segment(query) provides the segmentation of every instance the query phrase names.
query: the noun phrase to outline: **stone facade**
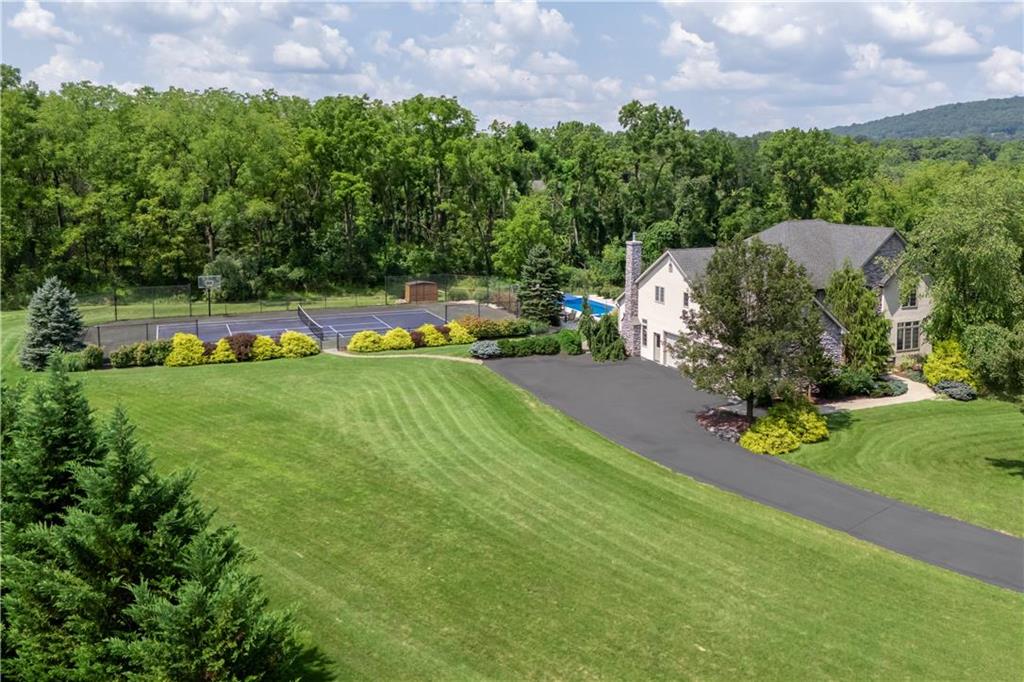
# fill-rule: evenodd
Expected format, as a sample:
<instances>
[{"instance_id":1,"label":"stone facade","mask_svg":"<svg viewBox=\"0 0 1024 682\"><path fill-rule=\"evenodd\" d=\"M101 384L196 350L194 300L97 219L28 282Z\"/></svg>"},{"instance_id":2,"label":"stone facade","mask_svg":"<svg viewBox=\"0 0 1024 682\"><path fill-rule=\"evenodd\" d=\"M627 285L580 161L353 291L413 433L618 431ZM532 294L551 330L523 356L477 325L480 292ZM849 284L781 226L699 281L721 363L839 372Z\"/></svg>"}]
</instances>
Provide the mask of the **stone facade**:
<instances>
[{"instance_id":1,"label":"stone facade","mask_svg":"<svg viewBox=\"0 0 1024 682\"><path fill-rule=\"evenodd\" d=\"M636 356L640 354L640 343L641 339L640 322L638 314L638 280L643 270L642 265L642 243L634 238L626 242L625 285L622 307L620 311L619 326L620 333L623 338L627 352L630 356Z\"/></svg>"}]
</instances>

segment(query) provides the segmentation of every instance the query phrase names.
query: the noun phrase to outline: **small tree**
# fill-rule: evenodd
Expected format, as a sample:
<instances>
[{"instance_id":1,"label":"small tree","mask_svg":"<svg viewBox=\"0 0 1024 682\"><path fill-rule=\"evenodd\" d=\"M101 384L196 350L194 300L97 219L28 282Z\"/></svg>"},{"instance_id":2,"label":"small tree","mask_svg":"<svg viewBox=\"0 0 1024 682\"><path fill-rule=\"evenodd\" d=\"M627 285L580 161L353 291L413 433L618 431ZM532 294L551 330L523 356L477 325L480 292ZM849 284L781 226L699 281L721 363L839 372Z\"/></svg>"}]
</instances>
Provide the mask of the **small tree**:
<instances>
[{"instance_id":1,"label":"small tree","mask_svg":"<svg viewBox=\"0 0 1024 682\"><path fill-rule=\"evenodd\" d=\"M561 306L561 293L559 289L558 267L548 248L541 243L531 249L522 268L518 295L521 303L521 314L527 318L557 325Z\"/></svg>"},{"instance_id":2,"label":"small tree","mask_svg":"<svg viewBox=\"0 0 1024 682\"><path fill-rule=\"evenodd\" d=\"M36 371L44 369L50 356L55 350L74 351L81 347L81 338L83 330L83 323L76 296L55 277L50 277L34 292L29 304L27 319L27 327L19 358L23 367Z\"/></svg>"},{"instance_id":3,"label":"small tree","mask_svg":"<svg viewBox=\"0 0 1024 682\"><path fill-rule=\"evenodd\" d=\"M843 340L844 359L851 368L878 374L884 371L892 350L889 343L890 322L877 313L877 296L868 288L863 272L846 261L843 267L832 274L826 292L826 302L832 311L847 330Z\"/></svg>"},{"instance_id":4,"label":"small tree","mask_svg":"<svg viewBox=\"0 0 1024 682\"><path fill-rule=\"evenodd\" d=\"M828 365L820 344L821 323L813 304L813 290L802 267L791 260L782 248L755 240L736 241L717 250L710 260L705 275L694 287L694 297L700 312L685 312L689 333L681 337L675 346L681 372L692 379L699 389L720 393L737 395L745 399L748 417L752 418L755 398L760 395L778 395L791 389L807 387L819 379Z\"/></svg>"},{"instance_id":5,"label":"small tree","mask_svg":"<svg viewBox=\"0 0 1024 682\"><path fill-rule=\"evenodd\" d=\"M625 345L618 329L617 314L605 314L597 324L592 335L591 354L593 359L599 362L624 360L627 356Z\"/></svg>"},{"instance_id":6,"label":"small tree","mask_svg":"<svg viewBox=\"0 0 1024 682\"><path fill-rule=\"evenodd\" d=\"M592 345L592 337L594 332L595 324L588 301L588 294L584 293L582 298L581 315L577 327L581 337L589 346Z\"/></svg>"}]
</instances>

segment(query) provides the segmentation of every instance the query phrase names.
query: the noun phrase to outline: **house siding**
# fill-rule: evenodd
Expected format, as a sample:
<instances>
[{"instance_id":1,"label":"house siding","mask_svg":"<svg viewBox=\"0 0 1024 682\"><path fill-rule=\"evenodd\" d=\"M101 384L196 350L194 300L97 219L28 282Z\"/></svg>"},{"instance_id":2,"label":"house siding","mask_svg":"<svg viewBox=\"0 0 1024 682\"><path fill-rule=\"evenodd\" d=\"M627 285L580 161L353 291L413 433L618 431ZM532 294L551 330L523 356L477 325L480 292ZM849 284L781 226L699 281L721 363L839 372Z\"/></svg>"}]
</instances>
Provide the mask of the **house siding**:
<instances>
[{"instance_id":1,"label":"house siding","mask_svg":"<svg viewBox=\"0 0 1024 682\"><path fill-rule=\"evenodd\" d=\"M667 344L675 341L685 329L681 318L684 307L685 294L690 294L690 309L695 311L696 305L692 300L692 290L689 283L671 258L665 258L650 272L646 275L638 288L638 317L647 322L647 344L640 346L640 357L675 367L678 363ZM656 287L663 287L665 291L664 302L657 302L655 293ZM655 334L659 334L662 341L662 346L659 350L655 344Z\"/></svg>"},{"instance_id":2,"label":"house siding","mask_svg":"<svg viewBox=\"0 0 1024 682\"><path fill-rule=\"evenodd\" d=\"M925 282L919 282L917 289L917 306L913 308L904 308L901 303L899 275L891 278L882 289L880 295L880 302L881 314L890 321L889 340L895 356L902 357L917 355L925 355L931 352L931 344L923 331L924 322L931 313L933 304L929 294L929 290ZM920 345L917 350L901 351L896 351L897 329L898 322L919 322L923 328L920 334Z\"/></svg>"}]
</instances>

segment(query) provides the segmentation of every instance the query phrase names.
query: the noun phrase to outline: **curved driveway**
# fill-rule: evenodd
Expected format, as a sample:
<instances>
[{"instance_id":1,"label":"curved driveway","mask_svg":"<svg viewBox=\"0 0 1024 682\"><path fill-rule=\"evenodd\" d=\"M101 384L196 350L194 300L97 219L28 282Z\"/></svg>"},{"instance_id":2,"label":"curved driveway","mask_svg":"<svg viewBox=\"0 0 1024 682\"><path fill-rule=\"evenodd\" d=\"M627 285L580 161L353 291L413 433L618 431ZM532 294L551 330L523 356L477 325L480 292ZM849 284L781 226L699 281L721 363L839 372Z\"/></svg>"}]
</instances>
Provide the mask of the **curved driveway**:
<instances>
[{"instance_id":1,"label":"curved driveway","mask_svg":"<svg viewBox=\"0 0 1024 682\"><path fill-rule=\"evenodd\" d=\"M694 415L709 405L722 403L720 398L697 391L674 370L638 359L600 365L587 356L545 356L487 361L487 367L538 396L543 401L629 449L680 473L898 552L1009 589L1024 591L1024 540L952 519L830 479L773 457L757 456L711 435L696 423Z\"/></svg>"}]
</instances>

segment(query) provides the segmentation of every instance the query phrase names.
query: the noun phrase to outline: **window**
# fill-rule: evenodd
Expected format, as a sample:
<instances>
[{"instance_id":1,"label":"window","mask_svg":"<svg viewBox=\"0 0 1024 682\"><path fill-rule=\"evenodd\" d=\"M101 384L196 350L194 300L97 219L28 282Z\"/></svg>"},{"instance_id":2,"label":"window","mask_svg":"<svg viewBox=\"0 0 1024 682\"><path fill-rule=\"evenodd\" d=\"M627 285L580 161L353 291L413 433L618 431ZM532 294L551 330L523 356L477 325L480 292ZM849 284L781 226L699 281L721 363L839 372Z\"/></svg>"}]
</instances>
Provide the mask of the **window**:
<instances>
[{"instance_id":1,"label":"window","mask_svg":"<svg viewBox=\"0 0 1024 682\"><path fill-rule=\"evenodd\" d=\"M664 303L665 299L665 291L664 287L655 286L655 301L658 303Z\"/></svg>"},{"instance_id":2,"label":"window","mask_svg":"<svg viewBox=\"0 0 1024 682\"><path fill-rule=\"evenodd\" d=\"M920 338L920 321L911 321L909 322L900 322L897 324L896 337L896 348L897 352L918 350Z\"/></svg>"},{"instance_id":3,"label":"window","mask_svg":"<svg viewBox=\"0 0 1024 682\"><path fill-rule=\"evenodd\" d=\"M913 309L917 307L917 295L916 290L911 292L910 292L903 304L902 307L906 309Z\"/></svg>"},{"instance_id":4,"label":"window","mask_svg":"<svg viewBox=\"0 0 1024 682\"><path fill-rule=\"evenodd\" d=\"M671 273L673 272L673 267L672 263L669 263L668 266L668 272Z\"/></svg>"},{"instance_id":5,"label":"window","mask_svg":"<svg viewBox=\"0 0 1024 682\"><path fill-rule=\"evenodd\" d=\"M684 308L688 308L690 304L690 296L689 292L684 292L683 300L683 304Z\"/></svg>"},{"instance_id":6,"label":"window","mask_svg":"<svg viewBox=\"0 0 1024 682\"><path fill-rule=\"evenodd\" d=\"M642 319L641 332L641 340L643 348L648 346L648 325L646 319Z\"/></svg>"},{"instance_id":7,"label":"window","mask_svg":"<svg viewBox=\"0 0 1024 682\"><path fill-rule=\"evenodd\" d=\"M656 351L660 351L661 347L661 333L654 333L653 338L654 336L654 346Z\"/></svg>"}]
</instances>

